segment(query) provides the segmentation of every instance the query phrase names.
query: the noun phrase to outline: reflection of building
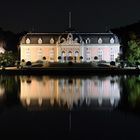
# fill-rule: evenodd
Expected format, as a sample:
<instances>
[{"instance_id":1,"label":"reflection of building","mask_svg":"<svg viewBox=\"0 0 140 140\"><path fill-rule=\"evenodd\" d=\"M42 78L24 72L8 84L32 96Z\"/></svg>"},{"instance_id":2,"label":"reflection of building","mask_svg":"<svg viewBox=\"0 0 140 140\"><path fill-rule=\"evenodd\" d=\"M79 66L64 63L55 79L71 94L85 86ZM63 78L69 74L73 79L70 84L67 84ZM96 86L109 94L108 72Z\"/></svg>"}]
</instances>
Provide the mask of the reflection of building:
<instances>
[{"instance_id":1,"label":"reflection of building","mask_svg":"<svg viewBox=\"0 0 140 140\"><path fill-rule=\"evenodd\" d=\"M77 62L84 61L88 62L93 61L95 60L95 56L98 60L113 61L118 57L120 45L117 36L112 33L76 33L72 31L73 32L57 33L27 33L22 39L20 45L20 59L22 60L34 62L38 60L42 60L44 56L46 60L46 61L53 62L57 62L58 60L62 62L70 61Z\"/></svg>"},{"instance_id":2,"label":"reflection of building","mask_svg":"<svg viewBox=\"0 0 140 140\"><path fill-rule=\"evenodd\" d=\"M57 88L58 88L57 84L57 80L49 79L49 77L43 77L39 78L31 77L22 77L21 80L21 90L20 97L24 103L24 104L29 105L30 105L31 102L36 104L36 103L34 102L38 102L37 105L38 104L41 105L44 99L45 100L49 100L53 103L55 98L57 98Z\"/></svg>"},{"instance_id":3,"label":"reflection of building","mask_svg":"<svg viewBox=\"0 0 140 140\"><path fill-rule=\"evenodd\" d=\"M117 77L111 78L113 77L106 77L101 79L98 77L94 77L91 79L71 78L72 79L62 78L52 78L45 76L40 77L42 78L32 77L28 77L24 76L26 77L21 77L21 85L20 98L23 105L28 107L35 106L41 107L42 106L47 105L54 106L52 105L61 106L66 106L71 109L74 105L77 106L81 105L85 103L88 105L94 104L96 101L96 107L99 106L105 106L112 107L117 105L120 98L120 91L119 87L118 78Z\"/></svg>"},{"instance_id":4,"label":"reflection of building","mask_svg":"<svg viewBox=\"0 0 140 140\"><path fill-rule=\"evenodd\" d=\"M106 78L100 78L102 79L96 78L93 79L95 80L91 80L89 79L85 80L85 84L84 93L88 93L86 95L87 100L89 97L89 100L93 99L97 100L99 105L101 105L106 101L110 102L111 105L115 105L118 101L120 97L120 91L118 82L116 80L119 78L106 77L108 78L104 77Z\"/></svg>"},{"instance_id":5,"label":"reflection of building","mask_svg":"<svg viewBox=\"0 0 140 140\"><path fill-rule=\"evenodd\" d=\"M5 92L5 88L1 86L0 87L0 97L2 97L3 96Z\"/></svg>"}]
</instances>

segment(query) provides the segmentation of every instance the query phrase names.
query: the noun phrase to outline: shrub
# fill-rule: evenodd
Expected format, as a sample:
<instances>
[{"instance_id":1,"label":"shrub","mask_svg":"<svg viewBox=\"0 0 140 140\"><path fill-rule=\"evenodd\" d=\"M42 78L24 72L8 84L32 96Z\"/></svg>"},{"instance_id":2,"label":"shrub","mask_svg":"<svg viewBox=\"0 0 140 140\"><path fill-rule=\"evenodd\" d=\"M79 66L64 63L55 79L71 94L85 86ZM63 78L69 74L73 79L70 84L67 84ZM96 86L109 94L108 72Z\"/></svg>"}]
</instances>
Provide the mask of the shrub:
<instances>
[{"instance_id":1,"label":"shrub","mask_svg":"<svg viewBox=\"0 0 140 140\"><path fill-rule=\"evenodd\" d=\"M110 65L115 66L115 61L111 61L110 64Z\"/></svg>"},{"instance_id":2,"label":"shrub","mask_svg":"<svg viewBox=\"0 0 140 140\"><path fill-rule=\"evenodd\" d=\"M26 66L31 66L33 64L29 61L27 61L26 64Z\"/></svg>"},{"instance_id":3,"label":"shrub","mask_svg":"<svg viewBox=\"0 0 140 140\"><path fill-rule=\"evenodd\" d=\"M73 65L73 62L69 61L71 62L68 62L69 67L70 66Z\"/></svg>"},{"instance_id":4,"label":"shrub","mask_svg":"<svg viewBox=\"0 0 140 140\"><path fill-rule=\"evenodd\" d=\"M95 55L94 60L98 60L98 57L96 56Z\"/></svg>"}]
</instances>

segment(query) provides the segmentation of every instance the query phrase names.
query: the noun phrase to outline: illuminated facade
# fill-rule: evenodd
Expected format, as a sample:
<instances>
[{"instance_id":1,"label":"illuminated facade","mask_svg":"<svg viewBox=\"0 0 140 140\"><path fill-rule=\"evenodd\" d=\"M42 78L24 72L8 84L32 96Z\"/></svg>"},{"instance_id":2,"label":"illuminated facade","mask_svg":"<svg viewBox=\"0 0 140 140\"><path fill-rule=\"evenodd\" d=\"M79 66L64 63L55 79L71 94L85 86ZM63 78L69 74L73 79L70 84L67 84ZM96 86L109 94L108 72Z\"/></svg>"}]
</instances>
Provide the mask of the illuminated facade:
<instances>
[{"instance_id":1,"label":"illuminated facade","mask_svg":"<svg viewBox=\"0 0 140 140\"><path fill-rule=\"evenodd\" d=\"M5 41L1 40L0 43L0 53L4 53L5 51L5 49L4 49L6 45Z\"/></svg>"},{"instance_id":2,"label":"illuminated facade","mask_svg":"<svg viewBox=\"0 0 140 140\"><path fill-rule=\"evenodd\" d=\"M39 60L43 60L44 57L46 61L51 62L59 62L57 61L66 62L72 61L75 62L82 62L80 61L86 62L90 62L95 60L95 58L98 58L98 60L104 60L108 62L113 61L117 58L120 52L120 44L117 36L112 33L84 33L68 32L68 31L64 33L27 33L22 39L20 43L20 60L24 59L26 62L29 61L34 62Z\"/></svg>"},{"instance_id":3,"label":"illuminated facade","mask_svg":"<svg viewBox=\"0 0 140 140\"><path fill-rule=\"evenodd\" d=\"M20 99L23 106L29 108L36 107L40 107L47 106L45 107L57 105L58 106L65 106L69 109L72 109L74 105L79 106L83 104L89 105L93 105L96 107L101 107L99 108L105 107L109 108L116 107L120 99L120 88L118 82L118 77L108 77L101 79L100 80L97 76L91 78L93 79L72 78L71 79L67 78L51 78L47 76L42 76L41 80L36 78L37 77L30 77L24 76L26 77L21 77L20 81Z\"/></svg>"}]
</instances>

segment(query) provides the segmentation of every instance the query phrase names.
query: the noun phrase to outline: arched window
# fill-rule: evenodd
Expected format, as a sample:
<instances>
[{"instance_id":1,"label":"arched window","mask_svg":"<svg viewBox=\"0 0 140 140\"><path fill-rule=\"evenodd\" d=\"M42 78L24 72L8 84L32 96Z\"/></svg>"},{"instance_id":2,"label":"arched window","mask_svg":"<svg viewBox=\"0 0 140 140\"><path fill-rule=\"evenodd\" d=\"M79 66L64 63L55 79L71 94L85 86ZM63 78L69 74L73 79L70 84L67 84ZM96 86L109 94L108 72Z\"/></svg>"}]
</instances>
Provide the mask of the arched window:
<instances>
[{"instance_id":1,"label":"arched window","mask_svg":"<svg viewBox=\"0 0 140 140\"><path fill-rule=\"evenodd\" d=\"M79 53L78 51L75 51L75 55L76 57L80 54Z\"/></svg>"},{"instance_id":2,"label":"arched window","mask_svg":"<svg viewBox=\"0 0 140 140\"><path fill-rule=\"evenodd\" d=\"M38 44L42 44L42 39L40 37L38 40Z\"/></svg>"},{"instance_id":3,"label":"arched window","mask_svg":"<svg viewBox=\"0 0 140 140\"><path fill-rule=\"evenodd\" d=\"M112 44L115 42L113 37L112 39L111 37L110 42Z\"/></svg>"},{"instance_id":4,"label":"arched window","mask_svg":"<svg viewBox=\"0 0 140 140\"><path fill-rule=\"evenodd\" d=\"M90 39L88 37L86 40L86 44L90 44Z\"/></svg>"},{"instance_id":5,"label":"arched window","mask_svg":"<svg viewBox=\"0 0 140 140\"><path fill-rule=\"evenodd\" d=\"M68 53L69 56L72 56L72 52L70 50Z\"/></svg>"},{"instance_id":6,"label":"arched window","mask_svg":"<svg viewBox=\"0 0 140 140\"><path fill-rule=\"evenodd\" d=\"M73 37L71 33L69 33L67 38L72 39Z\"/></svg>"},{"instance_id":7,"label":"arched window","mask_svg":"<svg viewBox=\"0 0 140 140\"><path fill-rule=\"evenodd\" d=\"M65 51L62 51L62 56L65 56Z\"/></svg>"},{"instance_id":8,"label":"arched window","mask_svg":"<svg viewBox=\"0 0 140 140\"><path fill-rule=\"evenodd\" d=\"M26 44L30 44L30 39L28 37L26 40Z\"/></svg>"},{"instance_id":9,"label":"arched window","mask_svg":"<svg viewBox=\"0 0 140 140\"><path fill-rule=\"evenodd\" d=\"M99 38L98 41L99 44L103 44L101 43L103 42L101 38Z\"/></svg>"},{"instance_id":10,"label":"arched window","mask_svg":"<svg viewBox=\"0 0 140 140\"><path fill-rule=\"evenodd\" d=\"M50 44L54 44L54 39L52 37L50 40Z\"/></svg>"}]
</instances>

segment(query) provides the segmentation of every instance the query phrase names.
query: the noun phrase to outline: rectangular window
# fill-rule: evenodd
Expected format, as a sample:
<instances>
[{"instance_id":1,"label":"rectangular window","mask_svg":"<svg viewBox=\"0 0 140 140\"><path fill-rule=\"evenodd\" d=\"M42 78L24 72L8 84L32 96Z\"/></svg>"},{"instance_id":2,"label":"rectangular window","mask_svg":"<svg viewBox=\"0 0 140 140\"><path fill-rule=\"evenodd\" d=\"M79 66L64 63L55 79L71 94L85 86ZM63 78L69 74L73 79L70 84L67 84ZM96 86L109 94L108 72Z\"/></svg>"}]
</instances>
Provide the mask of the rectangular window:
<instances>
[{"instance_id":1,"label":"rectangular window","mask_svg":"<svg viewBox=\"0 0 140 140\"><path fill-rule=\"evenodd\" d=\"M26 51L26 61L30 61L31 57L30 59L31 54L30 56L30 50L28 48Z\"/></svg>"},{"instance_id":2,"label":"rectangular window","mask_svg":"<svg viewBox=\"0 0 140 140\"><path fill-rule=\"evenodd\" d=\"M98 56L99 61L103 60L102 59L102 55L100 53Z\"/></svg>"},{"instance_id":3,"label":"rectangular window","mask_svg":"<svg viewBox=\"0 0 140 140\"><path fill-rule=\"evenodd\" d=\"M114 61L114 55L110 55L110 60L113 61Z\"/></svg>"},{"instance_id":4,"label":"rectangular window","mask_svg":"<svg viewBox=\"0 0 140 140\"><path fill-rule=\"evenodd\" d=\"M40 48L37 53L38 57L38 60L42 60L42 50Z\"/></svg>"}]
</instances>

